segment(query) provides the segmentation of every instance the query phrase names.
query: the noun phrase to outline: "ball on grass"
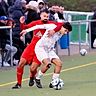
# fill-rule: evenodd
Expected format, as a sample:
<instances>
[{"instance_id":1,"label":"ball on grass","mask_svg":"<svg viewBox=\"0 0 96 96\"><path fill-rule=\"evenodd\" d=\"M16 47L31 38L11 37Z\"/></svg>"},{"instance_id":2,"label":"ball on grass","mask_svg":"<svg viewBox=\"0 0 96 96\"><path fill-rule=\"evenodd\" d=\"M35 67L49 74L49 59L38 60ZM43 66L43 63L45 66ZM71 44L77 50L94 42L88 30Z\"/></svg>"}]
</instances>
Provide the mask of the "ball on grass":
<instances>
[{"instance_id":1,"label":"ball on grass","mask_svg":"<svg viewBox=\"0 0 96 96\"><path fill-rule=\"evenodd\" d=\"M87 50L85 49L81 49L80 51L80 55L83 56L85 56L87 54Z\"/></svg>"},{"instance_id":2,"label":"ball on grass","mask_svg":"<svg viewBox=\"0 0 96 96\"><path fill-rule=\"evenodd\" d=\"M57 90L61 90L63 88L64 84L63 80L58 78L53 80L52 79L51 85L52 83L53 89Z\"/></svg>"}]
</instances>

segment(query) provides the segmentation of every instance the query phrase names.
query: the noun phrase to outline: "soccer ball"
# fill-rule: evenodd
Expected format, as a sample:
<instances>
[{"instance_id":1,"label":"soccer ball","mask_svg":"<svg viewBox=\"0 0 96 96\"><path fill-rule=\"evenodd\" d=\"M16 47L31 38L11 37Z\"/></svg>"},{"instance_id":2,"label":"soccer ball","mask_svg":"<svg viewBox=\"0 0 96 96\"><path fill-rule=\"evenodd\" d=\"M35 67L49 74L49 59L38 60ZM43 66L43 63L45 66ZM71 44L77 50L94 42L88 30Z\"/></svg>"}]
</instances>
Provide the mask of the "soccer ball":
<instances>
[{"instance_id":1,"label":"soccer ball","mask_svg":"<svg viewBox=\"0 0 96 96\"><path fill-rule=\"evenodd\" d=\"M52 83L53 89L58 90L62 89L64 85L64 83L62 79L57 78L53 80L52 79L51 85Z\"/></svg>"},{"instance_id":2,"label":"soccer ball","mask_svg":"<svg viewBox=\"0 0 96 96\"><path fill-rule=\"evenodd\" d=\"M85 56L87 54L87 50L85 49L81 49L80 51L80 55L83 56Z\"/></svg>"}]
</instances>

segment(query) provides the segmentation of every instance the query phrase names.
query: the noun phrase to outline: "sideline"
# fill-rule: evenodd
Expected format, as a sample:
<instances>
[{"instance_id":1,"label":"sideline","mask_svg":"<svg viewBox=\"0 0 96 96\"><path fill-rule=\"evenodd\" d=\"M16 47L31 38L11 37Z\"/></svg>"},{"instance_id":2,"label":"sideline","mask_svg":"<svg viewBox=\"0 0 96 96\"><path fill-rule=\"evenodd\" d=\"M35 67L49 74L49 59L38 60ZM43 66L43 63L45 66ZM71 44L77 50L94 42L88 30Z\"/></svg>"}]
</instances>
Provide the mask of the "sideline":
<instances>
[{"instance_id":1,"label":"sideline","mask_svg":"<svg viewBox=\"0 0 96 96\"><path fill-rule=\"evenodd\" d=\"M92 62L92 63L85 64L78 66L73 67L62 70L60 71L63 72L70 71L76 69L85 67L96 64L96 62ZM0 84L0 87L2 87L10 85L16 83L18 81L13 81L15 82L3 83L5 84ZM29 78L26 78L21 81L23 82L29 80ZM46 76L53 74L54 73L49 73L47 74L43 75Z\"/></svg>"}]
</instances>

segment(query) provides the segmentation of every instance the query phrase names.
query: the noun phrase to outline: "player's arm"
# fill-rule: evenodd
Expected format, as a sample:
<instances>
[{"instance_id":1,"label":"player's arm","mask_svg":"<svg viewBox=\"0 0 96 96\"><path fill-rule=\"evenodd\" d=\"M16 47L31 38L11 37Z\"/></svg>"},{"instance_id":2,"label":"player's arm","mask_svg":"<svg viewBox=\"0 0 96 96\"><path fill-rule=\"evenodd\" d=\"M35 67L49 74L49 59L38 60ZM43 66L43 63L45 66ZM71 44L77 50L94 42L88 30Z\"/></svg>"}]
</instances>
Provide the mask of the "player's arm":
<instances>
[{"instance_id":1,"label":"player's arm","mask_svg":"<svg viewBox=\"0 0 96 96\"><path fill-rule=\"evenodd\" d=\"M28 32L38 29L46 29L47 30L54 29L58 26L54 24L39 24L41 25L37 25L27 29L25 30Z\"/></svg>"},{"instance_id":2,"label":"player's arm","mask_svg":"<svg viewBox=\"0 0 96 96\"><path fill-rule=\"evenodd\" d=\"M37 29L45 29L47 28L43 25L45 24L41 25L37 25L27 29L23 30L21 30L23 31L19 34L23 36L29 32L33 31Z\"/></svg>"},{"instance_id":3,"label":"player's arm","mask_svg":"<svg viewBox=\"0 0 96 96\"><path fill-rule=\"evenodd\" d=\"M19 34L24 36L26 33L27 33L34 30L39 29L44 29L48 30L56 28L56 25L54 24L44 24L40 25L37 25L27 29L24 30Z\"/></svg>"},{"instance_id":4,"label":"player's arm","mask_svg":"<svg viewBox=\"0 0 96 96\"><path fill-rule=\"evenodd\" d=\"M37 22L39 21L33 21L30 23L29 24L25 24L25 17L23 16L21 16L20 21L20 26L21 30L23 30L34 26L39 23Z\"/></svg>"},{"instance_id":5,"label":"player's arm","mask_svg":"<svg viewBox=\"0 0 96 96\"><path fill-rule=\"evenodd\" d=\"M54 29L52 29L56 32L58 32L62 27L63 23L59 22L50 21L50 23L55 24L57 27Z\"/></svg>"},{"instance_id":6,"label":"player's arm","mask_svg":"<svg viewBox=\"0 0 96 96\"><path fill-rule=\"evenodd\" d=\"M48 31L48 35L49 37L53 35L54 33L59 31L62 27L63 23L53 22L55 21L52 21L48 22L54 24L58 27L56 27L52 30L50 30Z\"/></svg>"},{"instance_id":7,"label":"player's arm","mask_svg":"<svg viewBox=\"0 0 96 96\"><path fill-rule=\"evenodd\" d=\"M20 35L23 36L29 32L37 29L37 26L33 26L33 27L23 30L20 32Z\"/></svg>"}]
</instances>

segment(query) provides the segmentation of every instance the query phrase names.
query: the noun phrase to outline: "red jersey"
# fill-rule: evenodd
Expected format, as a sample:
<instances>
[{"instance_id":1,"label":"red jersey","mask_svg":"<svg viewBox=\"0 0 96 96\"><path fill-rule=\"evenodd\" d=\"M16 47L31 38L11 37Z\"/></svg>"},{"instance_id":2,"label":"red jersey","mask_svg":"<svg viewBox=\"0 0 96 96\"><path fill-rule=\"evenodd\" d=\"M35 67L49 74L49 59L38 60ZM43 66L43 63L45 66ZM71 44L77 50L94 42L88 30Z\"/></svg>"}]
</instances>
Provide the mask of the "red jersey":
<instances>
[{"instance_id":1,"label":"red jersey","mask_svg":"<svg viewBox=\"0 0 96 96\"><path fill-rule=\"evenodd\" d=\"M46 30L44 29L37 29L33 31L33 37L30 44L27 46L22 54L22 57L26 59L28 62L28 63L35 62L39 64L40 64L40 63L37 58L34 51L35 46L38 41L43 35ZM44 23L40 20L36 20L38 21L34 21L26 25L22 24L21 25L21 29L25 29L38 25L44 24L48 24L53 23L51 24L55 24L58 26L53 30L56 32L57 32L61 29L62 25L62 23L58 23L53 21L49 21L46 23ZM34 60L34 58L35 58L35 59Z\"/></svg>"}]
</instances>

